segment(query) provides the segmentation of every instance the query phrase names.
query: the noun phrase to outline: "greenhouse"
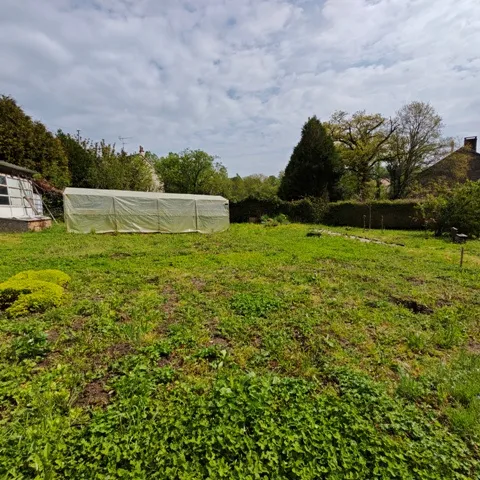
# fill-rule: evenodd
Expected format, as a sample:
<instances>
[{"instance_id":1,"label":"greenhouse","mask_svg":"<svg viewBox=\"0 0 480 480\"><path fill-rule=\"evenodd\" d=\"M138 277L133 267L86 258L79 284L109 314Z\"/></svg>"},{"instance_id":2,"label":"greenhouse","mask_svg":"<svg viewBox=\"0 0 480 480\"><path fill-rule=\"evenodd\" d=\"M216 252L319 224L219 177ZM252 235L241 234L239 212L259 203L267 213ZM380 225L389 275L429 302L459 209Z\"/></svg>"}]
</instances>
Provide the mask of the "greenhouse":
<instances>
[{"instance_id":1,"label":"greenhouse","mask_svg":"<svg viewBox=\"0 0 480 480\"><path fill-rule=\"evenodd\" d=\"M148 233L186 233L191 232L210 233L223 231L229 228L229 205L228 200L220 196L180 194L75 188L66 188L64 192L64 205L65 221L68 232L81 233L107 233L114 232L127 233L131 232Z\"/></svg>"}]
</instances>

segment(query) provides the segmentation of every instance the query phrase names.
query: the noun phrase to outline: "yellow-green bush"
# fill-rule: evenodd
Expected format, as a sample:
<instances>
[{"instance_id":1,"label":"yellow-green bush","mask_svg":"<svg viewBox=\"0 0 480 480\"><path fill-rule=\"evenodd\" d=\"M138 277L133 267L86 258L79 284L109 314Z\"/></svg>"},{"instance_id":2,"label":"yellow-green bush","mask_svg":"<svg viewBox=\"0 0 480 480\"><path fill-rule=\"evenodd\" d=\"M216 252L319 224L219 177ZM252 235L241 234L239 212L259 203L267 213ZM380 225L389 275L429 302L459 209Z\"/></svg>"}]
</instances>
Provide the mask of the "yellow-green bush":
<instances>
[{"instance_id":1,"label":"yellow-green bush","mask_svg":"<svg viewBox=\"0 0 480 480\"><path fill-rule=\"evenodd\" d=\"M31 270L21 272L17 274L9 280L36 280L44 282L47 282L62 286L66 285L71 279L67 274L59 270L47 269L49 270L41 270L37 271Z\"/></svg>"},{"instance_id":2,"label":"yellow-green bush","mask_svg":"<svg viewBox=\"0 0 480 480\"><path fill-rule=\"evenodd\" d=\"M0 284L0 309L5 310L10 317L15 317L24 315L35 312L42 312L52 307L59 305L64 295L64 290L62 286L70 280L69 276L62 272L57 270L44 270L42 271L31 271L21 272L5 282Z\"/></svg>"}]
</instances>

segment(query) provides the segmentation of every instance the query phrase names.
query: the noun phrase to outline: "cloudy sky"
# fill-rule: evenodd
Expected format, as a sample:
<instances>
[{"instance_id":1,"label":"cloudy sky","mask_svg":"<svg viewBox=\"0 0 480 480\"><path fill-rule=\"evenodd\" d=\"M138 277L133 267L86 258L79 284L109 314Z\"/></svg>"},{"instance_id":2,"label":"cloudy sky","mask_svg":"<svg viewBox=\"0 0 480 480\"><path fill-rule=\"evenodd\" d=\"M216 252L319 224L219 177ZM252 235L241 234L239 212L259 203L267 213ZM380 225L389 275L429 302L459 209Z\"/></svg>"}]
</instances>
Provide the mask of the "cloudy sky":
<instances>
[{"instance_id":1,"label":"cloudy sky","mask_svg":"<svg viewBox=\"0 0 480 480\"><path fill-rule=\"evenodd\" d=\"M119 143L118 136L130 137L126 150L134 151L140 145L160 155L188 147L199 148L220 156L231 174L276 173L285 166L305 120L314 114L326 120L336 108L352 112L359 109L391 115L403 104L412 100L430 101L446 121L446 133L455 136L480 135L480 0L66 0L0 0L0 93L12 95L32 117L43 121L51 130L80 131L85 136Z\"/></svg>"}]
</instances>

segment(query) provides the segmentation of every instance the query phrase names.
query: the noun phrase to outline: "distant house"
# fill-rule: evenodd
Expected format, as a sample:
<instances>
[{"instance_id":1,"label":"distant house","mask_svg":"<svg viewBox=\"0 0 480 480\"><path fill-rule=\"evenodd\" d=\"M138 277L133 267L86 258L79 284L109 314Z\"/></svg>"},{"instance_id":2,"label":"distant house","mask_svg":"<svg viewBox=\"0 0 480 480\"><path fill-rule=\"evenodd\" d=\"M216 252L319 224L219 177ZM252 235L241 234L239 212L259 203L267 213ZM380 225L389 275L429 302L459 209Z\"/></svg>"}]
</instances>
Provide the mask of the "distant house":
<instances>
[{"instance_id":1,"label":"distant house","mask_svg":"<svg viewBox=\"0 0 480 480\"><path fill-rule=\"evenodd\" d=\"M463 147L457 149L435 164L421 172L418 177L419 183L423 186L427 186L435 182L440 182L448 184L464 183L469 180L474 181L480 180L480 153L477 153L477 137L465 137Z\"/></svg>"},{"instance_id":2,"label":"distant house","mask_svg":"<svg viewBox=\"0 0 480 480\"><path fill-rule=\"evenodd\" d=\"M148 168L149 171L151 176L153 188L152 191L155 192L164 192L164 186L163 182L161 182L155 170L154 166L146 157L144 149L141 145L139 148L139 154Z\"/></svg>"}]
</instances>

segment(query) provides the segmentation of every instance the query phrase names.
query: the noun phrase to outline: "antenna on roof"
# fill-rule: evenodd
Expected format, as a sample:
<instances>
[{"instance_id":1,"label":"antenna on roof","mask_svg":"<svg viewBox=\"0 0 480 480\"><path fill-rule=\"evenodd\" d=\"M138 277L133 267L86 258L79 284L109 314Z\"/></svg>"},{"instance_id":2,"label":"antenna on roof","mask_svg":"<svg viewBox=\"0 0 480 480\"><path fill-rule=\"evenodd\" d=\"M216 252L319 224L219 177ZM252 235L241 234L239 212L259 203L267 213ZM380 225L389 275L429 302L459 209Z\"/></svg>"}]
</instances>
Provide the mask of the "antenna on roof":
<instances>
[{"instance_id":1,"label":"antenna on roof","mask_svg":"<svg viewBox=\"0 0 480 480\"><path fill-rule=\"evenodd\" d=\"M125 145L129 143L124 141L126 140L134 138L132 137L126 137L120 136L118 137L119 139L122 143L122 151L126 150L125 149Z\"/></svg>"}]
</instances>

